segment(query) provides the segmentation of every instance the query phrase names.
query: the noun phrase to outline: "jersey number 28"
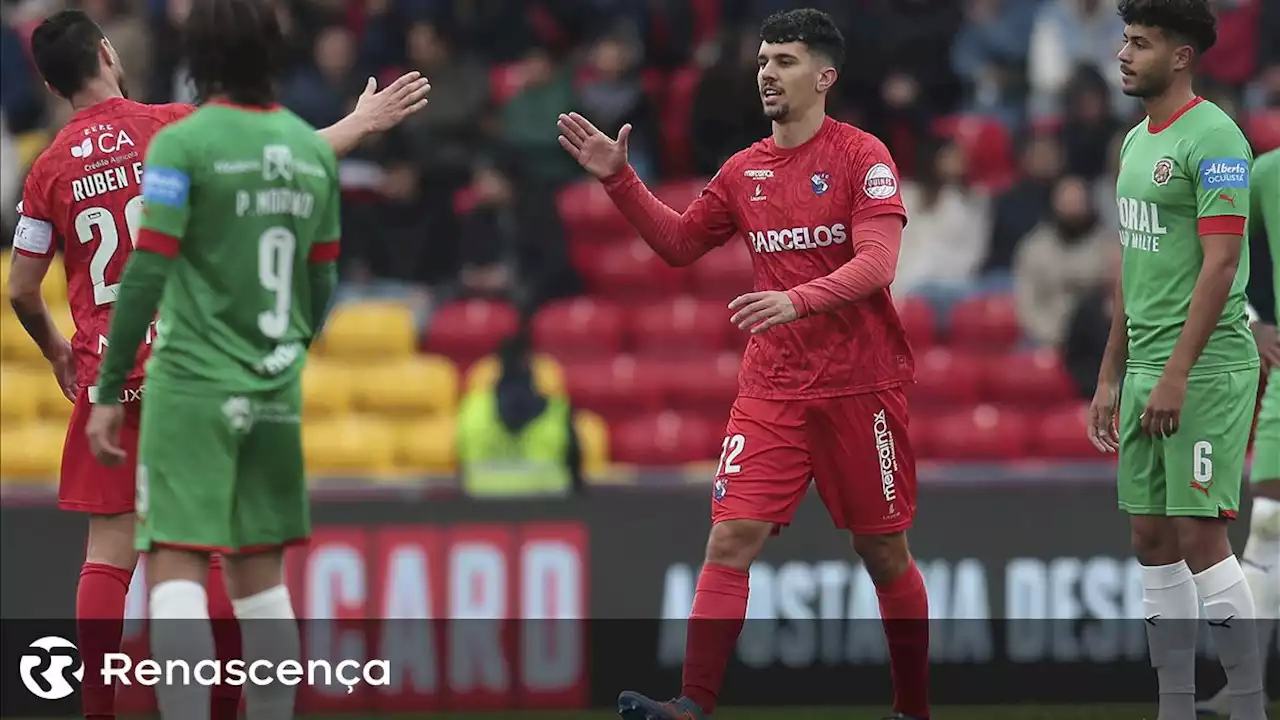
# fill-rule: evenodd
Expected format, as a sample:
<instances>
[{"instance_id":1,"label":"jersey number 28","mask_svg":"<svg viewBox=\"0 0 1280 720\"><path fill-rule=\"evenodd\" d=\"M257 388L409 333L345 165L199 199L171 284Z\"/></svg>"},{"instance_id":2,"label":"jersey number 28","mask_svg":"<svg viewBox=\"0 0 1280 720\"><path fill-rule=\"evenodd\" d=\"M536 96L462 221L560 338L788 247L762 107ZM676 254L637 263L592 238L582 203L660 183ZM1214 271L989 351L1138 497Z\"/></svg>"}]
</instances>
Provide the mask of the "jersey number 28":
<instances>
[{"instance_id":1,"label":"jersey number 28","mask_svg":"<svg viewBox=\"0 0 1280 720\"><path fill-rule=\"evenodd\" d=\"M99 306L113 303L117 300L120 282L107 283L106 272L120 245L119 223L110 210L102 207L90 207L79 212L74 219L74 225L78 240L82 245L94 241L96 229L99 242L90 261L89 272L94 291L94 303ZM135 196L127 202L124 208L125 230L132 248L137 236L143 209L143 197Z\"/></svg>"}]
</instances>

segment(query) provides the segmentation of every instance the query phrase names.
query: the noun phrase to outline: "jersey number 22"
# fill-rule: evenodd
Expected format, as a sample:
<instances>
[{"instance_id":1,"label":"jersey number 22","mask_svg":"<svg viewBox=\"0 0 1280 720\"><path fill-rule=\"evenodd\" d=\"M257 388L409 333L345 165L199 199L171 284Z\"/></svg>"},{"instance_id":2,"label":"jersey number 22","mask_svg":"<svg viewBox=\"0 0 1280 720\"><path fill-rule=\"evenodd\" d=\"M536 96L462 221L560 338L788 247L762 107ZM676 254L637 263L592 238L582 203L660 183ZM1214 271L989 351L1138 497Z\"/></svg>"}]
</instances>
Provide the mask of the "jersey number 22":
<instances>
[{"instance_id":1,"label":"jersey number 22","mask_svg":"<svg viewBox=\"0 0 1280 720\"><path fill-rule=\"evenodd\" d=\"M120 282L107 283L106 272L120 245L119 225L110 210L102 207L90 207L79 212L74 219L75 231L80 244L93 242L96 228L99 241L90 261L89 272L94 291L94 303L99 306L111 304L117 301ZM132 248L137 236L143 209L143 197L135 196L127 202L124 208L125 230Z\"/></svg>"}]
</instances>

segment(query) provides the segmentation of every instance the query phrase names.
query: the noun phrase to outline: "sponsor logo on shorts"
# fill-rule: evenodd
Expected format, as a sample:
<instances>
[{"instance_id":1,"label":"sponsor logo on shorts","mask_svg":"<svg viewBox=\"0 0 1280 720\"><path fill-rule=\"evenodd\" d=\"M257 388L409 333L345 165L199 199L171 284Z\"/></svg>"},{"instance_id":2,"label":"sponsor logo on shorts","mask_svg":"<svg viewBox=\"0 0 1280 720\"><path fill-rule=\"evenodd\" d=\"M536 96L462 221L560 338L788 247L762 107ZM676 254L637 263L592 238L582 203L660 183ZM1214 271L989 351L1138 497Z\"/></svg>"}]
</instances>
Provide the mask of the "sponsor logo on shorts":
<instances>
[{"instance_id":1,"label":"sponsor logo on shorts","mask_svg":"<svg viewBox=\"0 0 1280 720\"><path fill-rule=\"evenodd\" d=\"M895 474L898 470L894 437L887 423L886 412L883 408L873 416L873 429L879 462L883 496L886 502L892 506L897 498Z\"/></svg>"},{"instance_id":2,"label":"sponsor logo on shorts","mask_svg":"<svg viewBox=\"0 0 1280 720\"><path fill-rule=\"evenodd\" d=\"M1240 158L1213 158L1202 161L1199 166L1200 183L1203 188L1208 189L1237 188L1249 188L1250 167L1247 161Z\"/></svg>"},{"instance_id":3,"label":"sponsor logo on shorts","mask_svg":"<svg viewBox=\"0 0 1280 720\"><path fill-rule=\"evenodd\" d=\"M31 694L43 700L58 700L71 696L83 678L84 670L77 646L65 638L54 636L45 636L31 643L20 659L19 669L22 683Z\"/></svg>"},{"instance_id":4,"label":"sponsor logo on shorts","mask_svg":"<svg viewBox=\"0 0 1280 720\"><path fill-rule=\"evenodd\" d=\"M251 429L253 422L253 415L250 400L242 396L230 396L223 404L221 409L231 428L234 432L246 433Z\"/></svg>"},{"instance_id":5,"label":"sponsor logo on shorts","mask_svg":"<svg viewBox=\"0 0 1280 720\"><path fill-rule=\"evenodd\" d=\"M727 478L720 477L715 480L713 487L713 500L718 503L724 500L727 493Z\"/></svg>"}]
</instances>

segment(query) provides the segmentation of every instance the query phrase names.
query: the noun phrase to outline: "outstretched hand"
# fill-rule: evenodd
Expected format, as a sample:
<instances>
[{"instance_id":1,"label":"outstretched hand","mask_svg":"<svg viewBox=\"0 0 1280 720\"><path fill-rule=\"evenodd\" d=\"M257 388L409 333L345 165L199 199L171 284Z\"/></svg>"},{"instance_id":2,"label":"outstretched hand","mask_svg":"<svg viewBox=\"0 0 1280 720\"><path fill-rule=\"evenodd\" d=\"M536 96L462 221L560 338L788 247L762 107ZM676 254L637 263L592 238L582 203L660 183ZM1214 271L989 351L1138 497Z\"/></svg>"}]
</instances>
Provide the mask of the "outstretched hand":
<instances>
[{"instance_id":1,"label":"outstretched hand","mask_svg":"<svg viewBox=\"0 0 1280 720\"><path fill-rule=\"evenodd\" d=\"M632 128L630 124L623 125L616 140L610 138L578 113L560 114L557 123L560 134L558 139L560 144L585 170L598 179L604 179L622 171L626 167L628 155L627 144Z\"/></svg>"},{"instance_id":2,"label":"outstretched hand","mask_svg":"<svg viewBox=\"0 0 1280 720\"><path fill-rule=\"evenodd\" d=\"M387 87L379 91L375 77L370 77L363 92L359 97L353 114L361 116L371 133L384 132L394 127L406 118L424 108L428 103L427 95L431 88L429 81L418 72L414 71L404 74Z\"/></svg>"}]
</instances>

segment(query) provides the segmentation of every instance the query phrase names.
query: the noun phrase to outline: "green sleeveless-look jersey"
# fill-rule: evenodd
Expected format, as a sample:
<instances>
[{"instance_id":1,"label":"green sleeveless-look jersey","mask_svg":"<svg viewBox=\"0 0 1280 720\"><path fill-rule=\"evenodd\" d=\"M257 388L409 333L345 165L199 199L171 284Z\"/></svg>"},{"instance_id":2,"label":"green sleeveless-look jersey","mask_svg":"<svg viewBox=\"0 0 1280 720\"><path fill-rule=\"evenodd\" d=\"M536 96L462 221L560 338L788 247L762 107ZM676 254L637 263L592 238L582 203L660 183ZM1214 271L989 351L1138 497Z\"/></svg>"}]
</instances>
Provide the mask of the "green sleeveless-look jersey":
<instances>
[{"instance_id":1,"label":"green sleeveless-look jersey","mask_svg":"<svg viewBox=\"0 0 1280 720\"><path fill-rule=\"evenodd\" d=\"M156 135L149 149L144 174L144 228L179 240L178 251L162 297L152 358L147 368L148 383L246 393L282 387L298 379L313 326L307 264L313 258L332 259L339 236L339 189L336 157L311 126L286 109L260 111L211 103Z\"/></svg>"},{"instance_id":2,"label":"green sleeveless-look jersey","mask_svg":"<svg viewBox=\"0 0 1280 720\"><path fill-rule=\"evenodd\" d=\"M1252 157L1249 143L1234 122L1212 102L1198 101L1162 128L1154 128L1146 119L1127 134L1121 152L1117 192L1122 250L1122 290L1128 330L1128 371L1154 375L1162 372L1187 319L1193 291L1204 260L1200 234L1243 234L1247 227L1250 205L1250 168ZM1247 324L1245 289L1249 273L1249 256L1242 235L1242 256L1224 311L1191 375L1213 374L1257 366L1259 362L1255 343Z\"/></svg>"}]
</instances>

